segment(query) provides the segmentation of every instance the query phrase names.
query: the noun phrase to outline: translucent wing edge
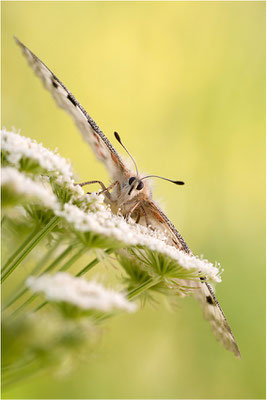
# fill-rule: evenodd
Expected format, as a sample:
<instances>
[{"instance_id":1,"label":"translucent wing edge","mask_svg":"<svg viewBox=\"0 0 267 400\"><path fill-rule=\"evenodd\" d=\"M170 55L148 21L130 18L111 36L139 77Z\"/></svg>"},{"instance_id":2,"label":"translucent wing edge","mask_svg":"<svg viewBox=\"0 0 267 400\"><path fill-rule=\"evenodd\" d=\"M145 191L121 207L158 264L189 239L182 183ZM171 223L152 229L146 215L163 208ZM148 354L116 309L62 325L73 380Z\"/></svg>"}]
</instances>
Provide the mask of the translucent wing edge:
<instances>
[{"instance_id":1,"label":"translucent wing edge","mask_svg":"<svg viewBox=\"0 0 267 400\"><path fill-rule=\"evenodd\" d=\"M213 332L217 340L223 344L226 349L234 353L236 357L241 358L241 354L236 341L229 324L221 307L215 295L213 290L208 282L205 282L205 278L202 278L201 283L202 281L201 291L195 291L195 296L201 304L203 309L204 318L209 321Z\"/></svg>"},{"instance_id":2,"label":"translucent wing edge","mask_svg":"<svg viewBox=\"0 0 267 400\"><path fill-rule=\"evenodd\" d=\"M45 78L38 68L38 64L45 68L50 75L52 79L52 83L54 86L58 85L67 93L66 97L74 106L78 108L85 118L90 126L93 132L98 135L106 146L109 151L112 155L112 158L115 163L119 165L121 169L125 170L127 169L124 164L118 153L104 134L95 122L86 111L83 107L77 100L75 97L66 87L55 75L35 54L16 37L14 36L15 41L22 50L23 54L27 60L37 76L42 80L46 88L51 92L48 82L46 82ZM56 98L58 105L64 108L60 103L59 99ZM85 133L81 131L86 141ZM73 116L74 113L68 112ZM53 97L55 97L53 93Z\"/></svg>"}]
</instances>

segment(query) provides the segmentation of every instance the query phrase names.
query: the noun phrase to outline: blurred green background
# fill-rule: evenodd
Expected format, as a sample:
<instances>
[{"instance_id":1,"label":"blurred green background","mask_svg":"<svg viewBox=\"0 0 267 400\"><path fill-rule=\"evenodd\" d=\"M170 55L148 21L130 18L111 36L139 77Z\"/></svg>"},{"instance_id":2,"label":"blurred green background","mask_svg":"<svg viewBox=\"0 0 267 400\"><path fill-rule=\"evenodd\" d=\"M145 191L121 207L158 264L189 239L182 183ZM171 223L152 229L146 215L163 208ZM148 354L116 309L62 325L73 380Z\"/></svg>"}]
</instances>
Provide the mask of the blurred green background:
<instances>
[{"instance_id":1,"label":"blurred green background","mask_svg":"<svg viewBox=\"0 0 267 400\"><path fill-rule=\"evenodd\" d=\"M117 130L142 171L185 181L186 185L180 188L159 180L154 186L154 197L160 200L164 208L195 254L203 255L211 261L219 261L224 269L222 284L217 285L217 296L227 316L240 347L242 360L236 359L217 342L194 299L181 300L179 309L172 312L162 303L156 309L148 306L136 314L121 316L109 322L96 352L81 368L66 379L47 376L25 381L5 394L5 398L265 398L265 2L2 2L2 125L9 129L14 127L24 135L35 139L51 149L58 148L61 155L71 159L80 180L98 179L108 182L108 176L103 166L98 163L68 116L58 108L29 68L13 40L14 34L45 62L77 98L121 153L123 152L113 138L113 131ZM112 276L118 272L107 264L103 272Z\"/></svg>"}]
</instances>

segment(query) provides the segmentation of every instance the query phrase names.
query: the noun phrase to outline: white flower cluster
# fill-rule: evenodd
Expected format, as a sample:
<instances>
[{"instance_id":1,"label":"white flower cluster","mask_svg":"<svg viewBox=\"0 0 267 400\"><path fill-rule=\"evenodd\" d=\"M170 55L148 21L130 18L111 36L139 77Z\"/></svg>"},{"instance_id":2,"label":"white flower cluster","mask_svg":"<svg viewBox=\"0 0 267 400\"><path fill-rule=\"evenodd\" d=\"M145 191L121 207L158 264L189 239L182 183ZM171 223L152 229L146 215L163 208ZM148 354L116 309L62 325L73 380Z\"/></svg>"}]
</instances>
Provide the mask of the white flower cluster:
<instances>
[{"instance_id":1,"label":"white flower cluster","mask_svg":"<svg viewBox=\"0 0 267 400\"><path fill-rule=\"evenodd\" d=\"M33 180L31 178L20 172L16 168L10 167L5 167L1 169L1 186L4 187L6 186L14 192L19 196L23 196L29 198L34 198L38 200L42 204L46 207L54 210L55 211L59 209L59 205L56 197L49 186Z\"/></svg>"},{"instance_id":2,"label":"white flower cluster","mask_svg":"<svg viewBox=\"0 0 267 400\"><path fill-rule=\"evenodd\" d=\"M73 174L70 163L58 155L48 150L41 145L32 140L15 133L2 131L2 149L7 152L10 161L15 167L19 167L19 161L24 156L37 161L40 165L48 171L53 171L58 175L55 181L56 184L70 190L73 195L69 202L64 204L63 208L60 208L56 198L46 184L35 182L21 173L10 167L3 168L2 177L2 184L9 184L19 193L26 195L35 196L39 199L43 200L43 204L53 209L56 215L60 216L73 226L76 231L83 232L92 232L116 239L129 246L145 246L150 250L165 254L179 263L183 268L192 269L199 271L212 280L216 282L220 282L219 269L207 261L187 254L166 243L167 239L163 233L132 222L126 222L122 217L113 214L109 208L104 202L104 196L93 193L85 195L83 189L79 185L75 185L73 178ZM78 198L80 200L79 206L75 205Z\"/></svg>"},{"instance_id":3,"label":"white flower cluster","mask_svg":"<svg viewBox=\"0 0 267 400\"><path fill-rule=\"evenodd\" d=\"M63 175L67 178L71 178L73 175L73 171L70 162L65 159L54 152L47 149L40 144L30 138L24 137L16 133L3 130L1 132L1 145L2 149L8 153L7 157L9 162L16 167L19 167L20 160L25 157L36 161L41 167L50 172L55 172Z\"/></svg>"},{"instance_id":4,"label":"white flower cluster","mask_svg":"<svg viewBox=\"0 0 267 400\"><path fill-rule=\"evenodd\" d=\"M67 273L59 272L54 275L45 274L37 278L31 276L26 280L26 284L34 293L44 293L47 300L57 302L65 302L76 306L84 310L97 310L107 312L117 309L133 312L136 310L136 304L129 301L127 299L123 294L113 290L104 288L102 285L94 281L88 281L83 278L74 277Z\"/></svg>"},{"instance_id":5,"label":"white flower cluster","mask_svg":"<svg viewBox=\"0 0 267 400\"><path fill-rule=\"evenodd\" d=\"M57 215L63 217L68 223L72 224L77 231L84 232L91 231L95 233L104 235L108 237L112 237L128 245L138 245L145 246L151 250L167 255L179 263L179 265L188 270L193 269L202 273L207 277L216 282L222 282L219 273L219 269L206 260L190 255L178 250L174 247L169 245L165 242L166 238L160 233L139 224L126 222L122 217L114 215L107 206L103 205L103 209L95 212L85 212L76 206L67 203L62 210L56 212Z\"/></svg>"}]
</instances>

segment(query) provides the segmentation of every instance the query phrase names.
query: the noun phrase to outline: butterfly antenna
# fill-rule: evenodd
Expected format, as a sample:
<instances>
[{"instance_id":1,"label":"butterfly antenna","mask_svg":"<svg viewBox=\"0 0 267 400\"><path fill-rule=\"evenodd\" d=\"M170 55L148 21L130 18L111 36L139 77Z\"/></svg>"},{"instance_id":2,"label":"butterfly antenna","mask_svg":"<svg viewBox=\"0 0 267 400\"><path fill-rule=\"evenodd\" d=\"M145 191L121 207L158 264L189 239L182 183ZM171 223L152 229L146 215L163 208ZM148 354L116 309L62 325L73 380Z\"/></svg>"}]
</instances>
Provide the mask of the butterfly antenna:
<instances>
[{"instance_id":1,"label":"butterfly antenna","mask_svg":"<svg viewBox=\"0 0 267 400\"><path fill-rule=\"evenodd\" d=\"M168 181L177 185L184 185L184 182L182 181L177 181L166 178L160 176L154 175L148 175L150 176L146 176L139 180L142 180L153 177L159 178L164 180Z\"/></svg>"},{"instance_id":2,"label":"butterfly antenna","mask_svg":"<svg viewBox=\"0 0 267 400\"><path fill-rule=\"evenodd\" d=\"M119 134L118 134L115 130L114 135L117 140L125 150L128 154L132 160L135 166L136 172L138 177L138 174L139 176L137 165L134 159L131 155L127 149L123 144L121 141Z\"/></svg>"}]
</instances>

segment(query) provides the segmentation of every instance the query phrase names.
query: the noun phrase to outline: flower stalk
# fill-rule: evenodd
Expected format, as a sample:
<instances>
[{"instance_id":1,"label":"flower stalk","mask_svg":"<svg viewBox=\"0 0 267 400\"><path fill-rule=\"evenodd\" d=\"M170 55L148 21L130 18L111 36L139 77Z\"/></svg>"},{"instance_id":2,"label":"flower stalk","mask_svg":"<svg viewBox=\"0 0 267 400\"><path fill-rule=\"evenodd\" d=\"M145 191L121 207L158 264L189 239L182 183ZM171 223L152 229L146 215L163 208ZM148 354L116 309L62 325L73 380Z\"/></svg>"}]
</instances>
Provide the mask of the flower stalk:
<instances>
[{"instance_id":1,"label":"flower stalk","mask_svg":"<svg viewBox=\"0 0 267 400\"><path fill-rule=\"evenodd\" d=\"M99 259L96 257L94 260L89 263L79 272L74 276L79 277L80 277L87 273L90 270L96 265L99 263ZM114 251L114 249L108 249L104 251L106 255L111 255Z\"/></svg>"},{"instance_id":2,"label":"flower stalk","mask_svg":"<svg viewBox=\"0 0 267 400\"><path fill-rule=\"evenodd\" d=\"M135 299L136 298L149 289L152 288L158 284L159 284L162 279L161 277L157 277L155 278L150 278L146 281L136 288L130 291L127 296L129 300Z\"/></svg>"},{"instance_id":3,"label":"flower stalk","mask_svg":"<svg viewBox=\"0 0 267 400\"><path fill-rule=\"evenodd\" d=\"M30 234L25 240L19 247L9 258L3 266L2 269L2 274L4 273L9 266L18 256L24 252L25 248L27 245L34 237L38 231L38 229L35 229L34 231L30 233Z\"/></svg>"},{"instance_id":4,"label":"flower stalk","mask_svg":"<svg viewBox=\"0 0 267 400\"><path fill-rule=\"evenodd\" d=\"M42 274L47 273L51 271L65 258L66 258L73 248L73 245L70 245L42 272ZM15 295L4 305L3 310L5 310L8 308L13 304L26 293L30 289L23 284L21 289L17 289ZM51 251L49 250L45 256L45 260L46 259L51 255ZM36 268L32 271L32 275L35 275L39 268ZM58 247L59 243L56 243L54 250ZM43 265L44 264L44 260L43 259L41 265ZM40 265L37 265L37 267L40 267Z\"/></svg>"},{"instance_id":5,"label":"flower stalk","mask_svg":"<svg viewBox=\"0 0 267 400\"><path fill-rule=\"evenodd\" d=\"M33 249L43 238L55 228L58 223L60 219L59 217L55 216L47 223L47 225L37 233L28 241L23 250L20 251L17 256L11 264L4 272L1 277L1 283L3 283L6 279L24 259Z\"/></svg>"}]
</instances>

